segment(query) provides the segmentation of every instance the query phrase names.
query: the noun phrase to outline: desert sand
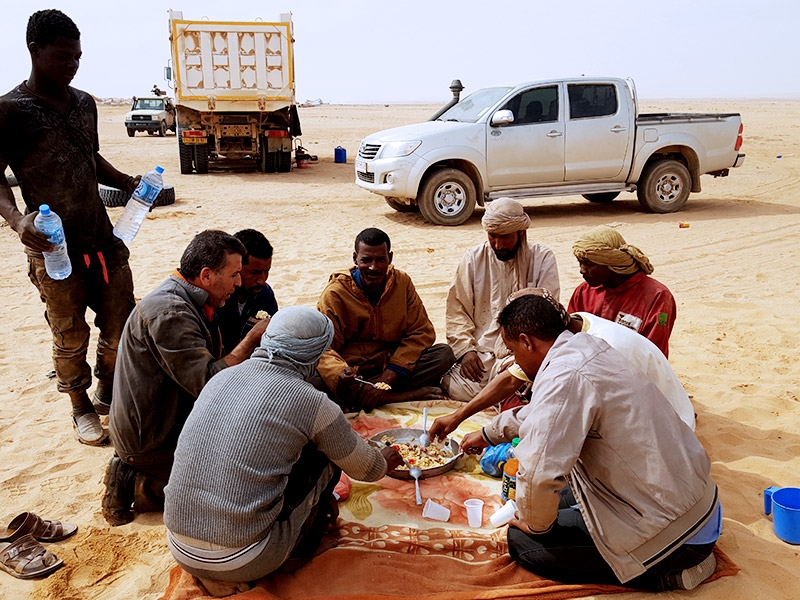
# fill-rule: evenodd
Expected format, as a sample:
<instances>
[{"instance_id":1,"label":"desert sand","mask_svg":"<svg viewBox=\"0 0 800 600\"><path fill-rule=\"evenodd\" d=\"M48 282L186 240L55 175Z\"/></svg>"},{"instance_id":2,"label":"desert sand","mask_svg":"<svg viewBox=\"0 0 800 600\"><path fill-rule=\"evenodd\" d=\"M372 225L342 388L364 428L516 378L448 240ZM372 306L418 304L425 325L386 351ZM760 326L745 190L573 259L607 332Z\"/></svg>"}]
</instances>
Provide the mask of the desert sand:
<instances>
[{"instance_id":1,"label":"desert sand","mask_svg":"<svg viewBox=\"0 0 800 600\"><path fill-rule=\"evenodd\" d=\"M703 192L692 195L683 212L661 215L642 212L633 194L626 193L609 205L595 205L575 197L523 201L533 222L528 236L552 248L558 260L564 303L581 279L570 246L581 233L599 224L611 224L648 255L655 267L654 276L672 290L678 304L678 318L671 340L670 360L694 402L698 418L697 433L711 457L724 508L724 532L718 544L742 568L740 573L700 587L685 597L794 599L800 594L799 549L777 539L763 510L762 490L768 486L800 486L800 343L792 321L800 298L800 100L690 101L642 102L645 111L741 112L744 124L746 163L726 178L703 177ZM392 238L395 265L411 274L441 340L445 341L444 300L456 265L464 250L484 240L479 211L464 225L454 228L433 227L415 213L400 214L354 184L353 161L361 138L376 130L426 119L438 107L418 105L323 106L300 109L304 146L320 160L290 173L214 172L206 176L180 175L175 137L125 136L124 106L100 106L100 152L123 172L142 173L161 163L166 183L175 186L177 203L153 210L130 247L137 298L147 294L171 272L192 235L208 227L234 231L249 226L263 231L276 248L270 281L282 306L300 304L313 306L331 271L351 264L352 242L359 230L373 225L385 230ZM79 524L75 537L49 547L65 560L65 567L42 581L20 581L0 571L0 599L157 599L164 592L172 565L160 515L139 515L131 525L110 528L100 514L103 472L113 449L82 446L72 436L69 401L45 375L51 370L50 337L39 298L27 277L25 256L17 235L4 222L0 232L0 261L4 275L0 303L0 481L0 527L23 510ZM347 152L348 164L334 163L334 148L341 145ZM123 209L108 209L113 222ZM647 597L679 597L678 592Z\"/></svg>"}]
</instances>

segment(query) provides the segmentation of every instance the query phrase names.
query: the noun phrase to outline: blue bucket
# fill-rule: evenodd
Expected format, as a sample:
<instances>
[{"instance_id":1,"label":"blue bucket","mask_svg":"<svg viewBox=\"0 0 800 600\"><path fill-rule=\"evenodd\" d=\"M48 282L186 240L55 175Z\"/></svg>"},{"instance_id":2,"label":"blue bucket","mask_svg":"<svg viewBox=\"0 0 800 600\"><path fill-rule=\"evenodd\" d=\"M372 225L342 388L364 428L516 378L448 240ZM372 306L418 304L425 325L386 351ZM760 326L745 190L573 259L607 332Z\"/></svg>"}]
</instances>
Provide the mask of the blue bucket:
<instances>
[{"instance_id":1,"label":"blue bucket","mask_svg":"<svg viewBox=\"0 0 800 600\"><path fill-rule=\"evenodd\" d=\"M773 528L777 537L790 544L800 544L800 489L791 487L783 488L774 486L764 490L765 511L766 515L773 514Z\"/></svg>"},{"instance_id":2,"label":"blue bucket","mask_svg":"<svg viewBox=\"0 0 800 600\"><path fill-rule=\"evenodd\" d=\"M334 157L335 163L347 163L346 153L346 149L338 145L334 150Z\"/></svg>"}]
</instances>

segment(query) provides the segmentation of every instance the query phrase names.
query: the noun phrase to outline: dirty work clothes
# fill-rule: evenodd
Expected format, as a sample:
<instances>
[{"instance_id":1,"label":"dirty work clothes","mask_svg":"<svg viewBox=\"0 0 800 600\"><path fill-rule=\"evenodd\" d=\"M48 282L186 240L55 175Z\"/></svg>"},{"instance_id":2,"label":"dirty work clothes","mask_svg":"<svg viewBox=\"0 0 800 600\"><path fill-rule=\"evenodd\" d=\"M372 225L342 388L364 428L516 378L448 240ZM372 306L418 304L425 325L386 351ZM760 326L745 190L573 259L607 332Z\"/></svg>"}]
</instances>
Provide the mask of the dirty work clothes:
<instances>
[{"instance_id":1,"label":"dirty work clothes","mask_svg":"<svg viewBox=\"0 0 800 600\"><path fill-rule=\"evenodd\" d=\"M278 308L274 293L270 285L266 284L258 294L250 296L243 304L239 304L235 294L230 297L223 306L216 310L218 320L223 339L224 354L229 354L241 341L255 323L255 316L260 311L265 311L271 316L277 312Z\"/></svg>"},{"instance_id":2,"label":"dirty work clothes","mask_svg":"<svg viewBox=\"0 0 800 600\"><path fill-rule=\"evenodd\" d=\"M208 320L203 309L208 296L207 292L189 283L177 275L172 275L155 290L143 298L136 306L125 325L120 343L114 380L114 398L110 412L109 431L113 445L121 460L137 469L162 479L168 479L179 434L200 392L211 377L228 366L221 358L221 341L217 322Z\"/></svg>"},{"instance_id":3,"label":"dirty work clothes","mask_svg":"<svg viewBox=\"0 0 800 600\"><path fill-rule=\"evenodd\" d=\"M53 357L59 391L68 393L87 390L91 383L91 371L87 361L90 333L90 328L85 319L87 307L95 312L95 325L99 328L94 374L97 379L111 386L113 380L118 347L123 327L134 306L132 274L128 262L129 253L124 244L120 243L102 253L103 261L96 255L92 256L88 265L84 261L74 262L72 274L65 280L55 281L47 275L43 258L28 257L30 280L36 287L45 306L45 317L53 334Z\"/></svg>"},{"instance_id":4,"label":"dirty work clothes","mask_svg":"<svg viewBox=\"0 0 800 600\"><path fill-rule=\"evenodd\" d=\"M569 313L580 312L587 312L627 327L646 337L658 347L668 358L669 338L675 322L677 312L675 300L667 287L640 270L616 288L608 288L603 286L593 287L584 282L575 289L569 303L568 309Z\"/></svg>"},{"instance_id":5,"label":"dirty work clothes","mask_svg":"<svg viewBox=\"0 0 800 600\"><path fill-rule=\"evenodd\" d=\"M111 224L99 196L95 156L98 150L96 105L91 95L70 87L71 101L65 114L59 114L49 103L30 93L23 83L0 99L0 160L8 164L18 179L27 214L37 210L41 204L48 204L62 219L74 273L66 280L54 281L46 275L41 254L25 247L29 260L29 276L46 305L45 315L53 334L53 355L59 390L63 392L82 392L91 385L90 368L86 361L90 330L85 315L88 306L96 313L95 323L100 330L95 373L99 380L110 383L113 378L116 350L124 323L134 304L132 276L128 263L128 249L113 234Z\"/></svg>"},{"instance_id":6,"label":"dirty work clothes","mask_svg":"<svg viewBox=\"0 0 800 600\"><path fill-rule=\"evenodd\" d=\"M97 110L94 100L89 94L74 88L68 88L72 98L65 114L60 114L49 103L28 91L23 83L0 98L0 158L8 164L18 179L27 214L38 210L40 204L47 204L62 219L69 253L73 263L81 262L83 254L104 250L113 245L121 243L113 234L112 226L99 196L96 157L99 147L97 132Z\"/></svg>"},{"instance_id":7,"label":"dirty work clothes","mask_svg":"<svg viewBox=\"0 0 800 600\"><path fill-rule=\"evenodd\" d=\"M328 388L335 391L337 387L339 374L348 366L357 367L360 373L379 372L393 367L401 373L412 373L422 352L432 346L435 340L435 330L409 276L389 265L385 290L374 307L354 280L350 270L333 273L318 302L317 309L331 319L335 332L331 348L324 353L318 364L318 371Z\"/></svg>"},{"instance_id":8,"label":"dirty work clothes","mask_svg":"<svg viewBox=\"0 0 800 600\"><path fill-rule=\"evenodd\" d=\"M555 257L551 250L539 244L525 242L521 244L515 257L507 261L498 260L488 241L467 251L458 266L449 290L446 303L446 318L447 340L459 362L468 351L476 351L485 366L485 376L481 382L472 382L460 374L461 363L455 365L442 380L443 386L450 398L465 402L470 400L497 374L496 359L503 359L509 352L502 343L496 319L500 312L506 305L511 294L527 287L548 289L555 299L559 299L560 287L558 271Z\"/></svg>"}]
</instances>

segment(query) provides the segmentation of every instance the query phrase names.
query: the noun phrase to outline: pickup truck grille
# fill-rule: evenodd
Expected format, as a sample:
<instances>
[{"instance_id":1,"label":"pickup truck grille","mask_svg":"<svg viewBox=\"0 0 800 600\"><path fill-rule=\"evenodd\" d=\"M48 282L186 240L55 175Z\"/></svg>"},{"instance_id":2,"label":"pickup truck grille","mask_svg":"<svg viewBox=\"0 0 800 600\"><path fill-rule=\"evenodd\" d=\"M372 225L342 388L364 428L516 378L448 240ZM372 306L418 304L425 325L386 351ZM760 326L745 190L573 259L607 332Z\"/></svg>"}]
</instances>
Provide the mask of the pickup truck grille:
<instances>
[{"instance_id":1,"label":"pickup truck grille","mask_svg":"<svg viewBox=\"0 0 800 600\"><path fill-rule=\"evenodd\" d=\"M149 121L151 120L151 116L149 115L132 115L132 120L137 121Z\"/></svg>"},{"instance_id":2,"label":"pickup truck grille","mask_svg":"<svg viewBox=\"0 0 800 600\"><path fill-rule=\"evenodd\" d=\"M379 144L362 144L359 149L358 153L359 157L368 160L374 159L382 146Z\"/></svg>"},{"instance_id":3,"label":"pickup truck grille","mask_svg":"<svg viewBox=\"0 0 800 600\"><path fill-rule=\"evenodd\" d=\"M374 183L374 180L375 174L370 172L371 173L366 173L358 171L356 172L359 180L369 183Z\"/></svg>"}]
</instances>

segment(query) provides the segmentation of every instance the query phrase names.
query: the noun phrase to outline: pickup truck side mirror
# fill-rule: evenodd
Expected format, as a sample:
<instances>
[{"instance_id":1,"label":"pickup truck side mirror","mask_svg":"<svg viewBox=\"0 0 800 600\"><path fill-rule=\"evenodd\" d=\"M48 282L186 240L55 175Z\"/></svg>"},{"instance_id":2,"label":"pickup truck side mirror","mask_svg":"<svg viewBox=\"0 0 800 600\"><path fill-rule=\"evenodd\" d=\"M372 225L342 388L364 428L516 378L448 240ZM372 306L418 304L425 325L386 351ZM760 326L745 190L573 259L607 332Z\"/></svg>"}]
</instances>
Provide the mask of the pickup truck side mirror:
<instances>
[{"instance_id":1,"label":"pickup truck side mirror","mask_svg":"<svg viewBox=\"0 0 800 600\"><path fill-rule=\"evenodd\" d=\"M512 110L502 109L504 110L499 110L493 114L490 124L493 126L497 126L506 125L514 122L514 116Z\"/></svg>"}]
</instances>

